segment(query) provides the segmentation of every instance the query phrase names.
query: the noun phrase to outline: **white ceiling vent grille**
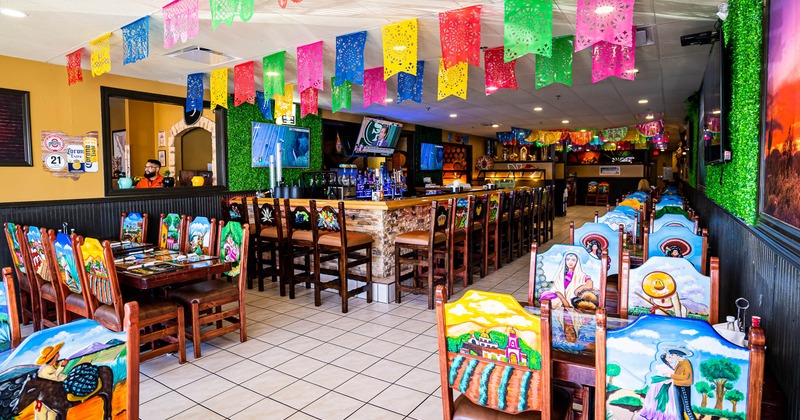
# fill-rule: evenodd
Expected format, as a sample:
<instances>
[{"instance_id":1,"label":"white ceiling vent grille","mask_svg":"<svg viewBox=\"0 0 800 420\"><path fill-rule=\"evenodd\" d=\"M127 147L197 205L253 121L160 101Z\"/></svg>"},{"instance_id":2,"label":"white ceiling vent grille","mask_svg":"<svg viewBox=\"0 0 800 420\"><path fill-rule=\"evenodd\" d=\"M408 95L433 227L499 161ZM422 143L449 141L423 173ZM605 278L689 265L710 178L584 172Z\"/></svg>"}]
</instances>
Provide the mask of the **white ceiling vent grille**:
<instances>
[{"instance_id":1,"label":"white ceiling vent grille","mask_svg":"<svg viewBox=\"0 0 800 420\"><path fill-rule=\"evenodd\" d=\"M196 46L190 46L167 54L165 56L187 60L209 66L215 66L239 59L236 57L230 56L218 51Z\"/></svg>"},{"instance_id":2,"label":"white ceiling vent grille","mask_svg":"<svg viewBox=\"0 0 800 420\"><path fill-rule=\"evenodd\" d=\"M636 32L636 47L651 45L655 44L654 31L654 26L648 26L646 27L637 27Z\"/></svg>"}]
</instances>

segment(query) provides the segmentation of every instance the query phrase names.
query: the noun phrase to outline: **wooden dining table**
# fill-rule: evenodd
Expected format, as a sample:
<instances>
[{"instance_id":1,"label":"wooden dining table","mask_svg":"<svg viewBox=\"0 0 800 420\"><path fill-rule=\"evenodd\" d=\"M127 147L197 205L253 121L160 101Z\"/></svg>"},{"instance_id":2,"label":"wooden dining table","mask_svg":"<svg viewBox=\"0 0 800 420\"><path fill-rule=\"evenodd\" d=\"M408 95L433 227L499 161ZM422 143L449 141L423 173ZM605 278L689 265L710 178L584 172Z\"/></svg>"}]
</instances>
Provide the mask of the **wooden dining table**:
<instances>
[{"instance_id":1,"label":"wooden dining table","mask_svg":"<svg viewBox=\"0 0 800 420\"><path fill-rule=\"evenodd\" d=\"M209 256L192 257L176 252L155 249L151 252L143 255L137 254L122 256L115 260L117 274L120 284L137 289L145 290L163 287L198 280L207 279L231 270L231 263L220 260L219 257Z\"/></svg>"}]
</instances>

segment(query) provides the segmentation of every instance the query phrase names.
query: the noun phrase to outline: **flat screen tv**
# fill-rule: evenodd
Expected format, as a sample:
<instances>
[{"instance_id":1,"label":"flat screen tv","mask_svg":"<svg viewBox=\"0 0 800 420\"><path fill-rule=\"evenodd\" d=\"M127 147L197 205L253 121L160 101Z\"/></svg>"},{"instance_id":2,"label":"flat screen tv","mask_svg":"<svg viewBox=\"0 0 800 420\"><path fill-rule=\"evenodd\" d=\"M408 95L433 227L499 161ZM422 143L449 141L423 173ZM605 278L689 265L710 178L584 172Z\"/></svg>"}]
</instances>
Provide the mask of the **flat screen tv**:
<instances>
[{"instance_id":1,"label":"flat screen tv","mask_svg":"<svg viewBox=\"0 0 800 420\"><path fill-rule=\"evenodd\" d=\"M420 143L420 170L443 170L443 160L444 153L443 146L429 143Z\"/></svg>"},{"instance_id":2,"label":"flat screen tv","mask_svg":"<svg viewBox=\"0 0 800 420\"><path fill-rule=\"evenodd\" d=\"M702 113L700 120L704 160L705 164L717 164L730 160L728 142L727 112L730 105L730 86L728 52L724 47L723 40L719 39L713 43L705 71L701 89Z\"/></svg>"},{"instance_id":3,"label":"flat screen tv","mask_svg":"<svg viewBox=\"0 0 800 420\"><path fill-rule=\"evenodd\" d=\"M309 168L310 132L309 128L279 125L267 123L252 122L252 167L269 167L269 156L276 156L276 143L281 142L281 163L284 168Z\"/></svg>"},{"instance_id":4,"label":"flat screen tv","mask_svg":"<svg viewBox=\"0 0 800 420\"><path fill-rule=\"evenodd\" d=\"M402 124L397 122L393 122L370 117L364 117L359 134L354 147L353 154L370 154L386 156L393 154L402 129Z\"/></svg>"}]
</instances>

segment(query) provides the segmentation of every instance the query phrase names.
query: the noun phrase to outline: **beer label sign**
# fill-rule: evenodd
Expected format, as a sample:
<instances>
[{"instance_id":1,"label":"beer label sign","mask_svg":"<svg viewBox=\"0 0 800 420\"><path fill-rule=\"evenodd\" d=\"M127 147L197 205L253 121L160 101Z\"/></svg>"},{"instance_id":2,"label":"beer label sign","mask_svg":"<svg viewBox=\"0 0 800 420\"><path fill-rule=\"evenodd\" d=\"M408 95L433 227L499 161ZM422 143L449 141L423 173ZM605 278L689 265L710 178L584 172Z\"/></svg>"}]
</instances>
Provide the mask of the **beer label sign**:
<instances>
[{"instance_id":1,"label":"beer label sign","mask_svg":"<svg viewBox=\"0 0 800 420\"><path fill-rule=\"evenodd\" d=\"M98 172L99 168L98 159L98 139L91 137L84 137L83 140L84 155L85 161L85 168L84 168L86 172Z\"/></svg>"},{"instance_id":2,"label":"beer label sign","mask_svg":"<svg viewBox=\"0 0 800 420\"><path fill-rule=\"evenodd\" d=\"M90 132L80 136L71 136L61 131L41 131L42 149L42 161L43 169L50 172L53 176L78 180L81 174L85 172L99 172L98 155L98 132Z\"/></svg>"}]
</instances>

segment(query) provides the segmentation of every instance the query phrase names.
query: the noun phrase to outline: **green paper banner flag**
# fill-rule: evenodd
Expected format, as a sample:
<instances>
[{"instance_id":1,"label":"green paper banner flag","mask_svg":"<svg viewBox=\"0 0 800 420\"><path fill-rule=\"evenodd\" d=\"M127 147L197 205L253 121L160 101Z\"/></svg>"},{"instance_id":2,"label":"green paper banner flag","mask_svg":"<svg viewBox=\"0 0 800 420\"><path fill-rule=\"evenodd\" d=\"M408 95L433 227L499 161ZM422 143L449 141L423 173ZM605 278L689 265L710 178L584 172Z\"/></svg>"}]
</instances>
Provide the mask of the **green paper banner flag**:
<instances>
[{"instance_id":1,"label":"green paper banner flag","mask_svg":"<svg viewBox=\"0 0 800 420\"><path fill-rule=\"evenodd\" d=\"M575 37L571 36L560 37L552 39L552 57L536 54L535 84L535 88L539 89L553 83L561 83L567 86L572 86L573 43Z\"/></svg>"},{"instance_id":2,"label":"green paper banner flag","mask_svg":"<svg viewBox=\"0 0 800 420\"><path fill-rule=\"evenodd\" d=\"M550 57L552 52L553 0L504 0L504 62L510 62L528 53L532 53Z\"/></svg>"},{"instance_id":3,"label":"green paper banner flag","mask_svg":"<svg viewBox=\"0 0 800 420\"><path fill-rule=\"evenodd\" d=\"M273 98L275 94L284 96L285 50L280 52L263 57L262 63L263 65L263 75L264 93L266 98Z\"/></svg>"},{"instance_id":4,"label":"green paper banner flag","mask_svg":"<svg viewBox=\"0 0 800 420\"><path fill-rule=\"evenodd\" d=\"M352 85L350 81L346 80L337 86L336 83L336 77L331 77L332 95L332 112L335 113L342 109L351 109L352 95L351 97L352 89Z\"/></svg>"}]
</instances>

